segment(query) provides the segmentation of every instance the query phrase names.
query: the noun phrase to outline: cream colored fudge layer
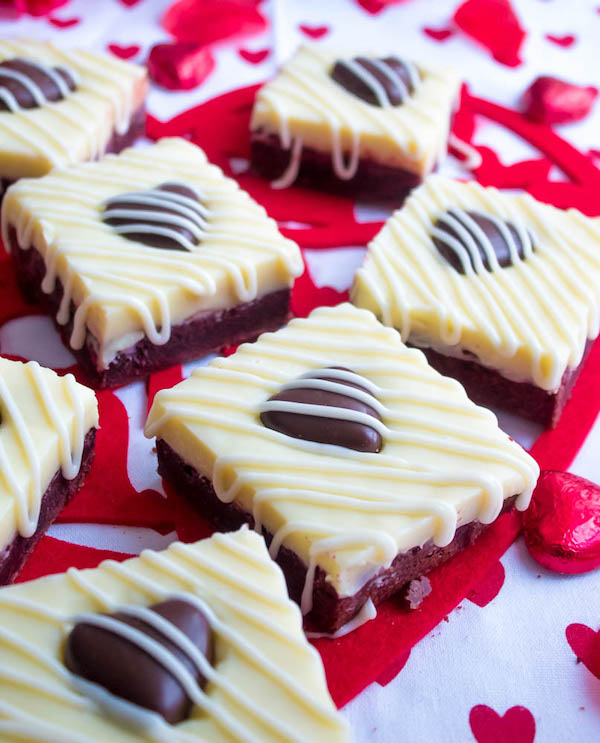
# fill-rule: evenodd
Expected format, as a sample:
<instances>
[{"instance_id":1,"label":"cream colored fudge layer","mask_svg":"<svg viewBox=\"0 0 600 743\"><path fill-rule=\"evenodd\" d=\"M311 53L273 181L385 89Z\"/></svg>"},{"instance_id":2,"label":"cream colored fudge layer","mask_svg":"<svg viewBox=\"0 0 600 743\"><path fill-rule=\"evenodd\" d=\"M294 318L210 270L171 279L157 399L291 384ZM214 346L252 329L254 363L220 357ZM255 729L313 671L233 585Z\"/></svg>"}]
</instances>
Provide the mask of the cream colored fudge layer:
<instances>
[{"instance_id":1,"label":"cream colored fudge layer","mask_svg":"<svg viewBox=\"0 0 600 743\"><path fill-rule=\"evenodd\" d=\"M148 148L127 150L118 155L108 155L97 163L88 163L53 172L44 178L19 181L7 191L2 207L2 227L6 245L11 227L16 230L19 245L36 250L43 256L47 269L42 288L51 293L58 278L65 290L59 322L67 322L70 300L77 308L71 342L72 348L81 348L89 331L102 364L106 368L119 350L130 347L146 335L156 345L168 342L172 326L200 313L226 309L290 286L304 268L298 245L280 235L276 224L267 213L217 167L209 163L201 149L182 139L165 139ZM180 182L195 190L208 213L204 235L192 251L168 250L146 246L119 234L101 219L106 200L128 192L150 189L166 182Z\"/></svg>"},{"instance_id":2,"label":"cream colored fudge layer","mask_svg":"<svg viewBox=\"0 0 600 743\"><path fill-rule=\"evenodd\" d=\"M19 534L24 537L32 536L37 527L41 499L55 474L60 470L66 479L73 479L79 472L84 441L89 430L98 426L97 400L92 390L76 382L73 375L59 376L52 370L40 367L36 362L23 363L0 358L0 552Z\"/></svg>"},{"instance_id":3,"label":"cream colored fudge layer","mask_svg":"<svg viewBox=\"0 0 600 743\"><path fill-rule=\"evenodd\" d=\"M403 105L388 107L374 106L348 92L330 77L330 72L338 59L356 56L346 51L313 45L301 47L294 57L283 66L275 78L260 89L252 112L251 127L253 134L278 134L286 149L299 140L303 147L334 154L334 160L346 153L358 154L362 158L413 172L422 176L429 172L445 154L452 110L459 94L460 80L450 68L418 64L417 68L421 81ZM382 57L381 53L371 52L363 56Z\"/></svg>"},{"instance_id":4,"label":"cream colored fudge layer","mask_svg":"<svg viewBox=\"0 0 600 743\"><path fill-rule=\"evenodd\" d=\"M108 560L94 570L75 570L0 590L0 741L13 743L17 740L69 743L129 743L160 740L169 743L343 743L349 740L348 728L329 697L320 656L304 637L300 612L289 599L281 570L269 557L263 539L246 529L189 544L175 543L162 553L147 551L123 564ZM205 606L215 641L214 675L204 690L202 706L194 705L190 718L174 726L163 723L152 738L142 726L130 730L96 706L75 683L63 663L63 647L74 616L86 612L112 613L120 606L150 606L173 596L198 598Z\"/></svg>"},{"instance_id":5,"label":"cream colored fudge layer","mask_svg":"<svg viewBox=\"0 0 600 743\"><path fill-rule=\"evenodd\" d=\"M41 107L14 111L0 111L0 177L15 180L24 177L39 177L53 168L96 158L102 155L113 133L123 134L128 130L132 113L143 104L147 90L147 74L145 68L116 58L111 55L94 53L82 50L61 50L46 41L20 40L0 40L0 62L19 57L51 67L62 67L70 71L77 84L77 88L62 100L47 103Z\"/></svg>"},{"instance_id":6,"label":"cream colored fudge layer","mask_svg":"<svg viewBox=\"0 0 600 743\"><path fill-rule=\"evenodd\" d=\"M322 567L340 596L353 594L382 567L388 567L395 556L432 539L438 546L450 543L458 526L478 519L486 524L496 519L506 498L519 494L518 508L526 508L539 471L535 461L499 429L494 414L470 402L460 384L433 371L420 351L406 348L396 331L383 327L371 313L347 304L316 310L306 319L296 319L279 332L263 334L256 343L242 345L232 357L216 359L173 388L157 393L146 426L146 435L162 439L201 474L211 479L218 497L227 503L233 500L274 535L272 555L281 543L298 554L309 567L308 586L315 566ZM301 441L265 427L260 420L261 406L285 384L307 372L330 367L343 367L359 374L375 387L375 396L383 407L382 426L383 447L380 453L362 453L341 447ZM309 611L311 598L306 592L302 606Z\"/></svg>"},{"instance_id":7,"label":"cream colored fudge layer","mask_svg":"<svg viewBox=\"0 0 600 743\"><path fill-rule=\"evenodd\" d=\"M473 182L463 183L433 175L409 197L370 244L364 266L357 271L351 296L354 304L373 311L383 323L399 330L404 340L418 346L434 348L444 354L470 358L465 352L477 355L479 362L518 382L530 382L550 392L556 391L566 370L579 366L587 340L598 336L600 317L600 225L573 209L566 211L538 202L528 194L504 194ZM433 224L447 209L456 207L518 224L534 238L535 248L530 256L507 267L459 274L439 253L432 239Z\"/></svg>"}]
</instances>

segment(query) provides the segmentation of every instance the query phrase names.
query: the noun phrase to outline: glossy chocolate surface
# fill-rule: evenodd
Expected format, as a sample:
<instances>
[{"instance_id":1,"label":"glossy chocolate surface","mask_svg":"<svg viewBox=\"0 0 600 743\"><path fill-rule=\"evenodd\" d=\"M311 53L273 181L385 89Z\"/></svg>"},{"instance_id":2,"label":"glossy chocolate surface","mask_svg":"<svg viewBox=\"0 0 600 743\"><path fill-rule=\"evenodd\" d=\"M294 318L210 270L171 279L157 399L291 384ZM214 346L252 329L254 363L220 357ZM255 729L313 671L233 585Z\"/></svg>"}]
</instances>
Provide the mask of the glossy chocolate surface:
<instances>
[{"instance_id":1,"label":"glossy chocolate surface","mask_svg":"<svg viewBox=\"0 0 600 743\"><path fill-rule=\"evenodd\" d=\"M395 57L388 57L380 59L375 59L364 57L357 57L351 60L338 60L331 71L331 77L350 93L372 105L377 106L387 105L396 106L401 105L408 96L414 92L414 87L410 72L406 63ZM376 88L382 89L384 94L383 102L377 94Z\"/></svg>"},{"instance_id":2,"label":"glossy chocolate surface","mask_svg":"<svg viewBox=\"0 0 600 743\"><path fill-rule=\"evenodd\" d=\"M3 97L1 91L8 91L8 97L12 96L20 108L25 109L38 108L40 105L31 89L37 89L43 99L48 102L60 101L65 97L55 79L41 68L25 59L16 58L0 62L0 110L11 110L8 100ZM63 80L69 91L74 91L76 86L75 82L67 70L60 67L53 67L53 71ZM16 73L20 79L7 75L8 70ZM23 81L23 77L29 81L29 85Z\"/></svg>"}]
</instances>

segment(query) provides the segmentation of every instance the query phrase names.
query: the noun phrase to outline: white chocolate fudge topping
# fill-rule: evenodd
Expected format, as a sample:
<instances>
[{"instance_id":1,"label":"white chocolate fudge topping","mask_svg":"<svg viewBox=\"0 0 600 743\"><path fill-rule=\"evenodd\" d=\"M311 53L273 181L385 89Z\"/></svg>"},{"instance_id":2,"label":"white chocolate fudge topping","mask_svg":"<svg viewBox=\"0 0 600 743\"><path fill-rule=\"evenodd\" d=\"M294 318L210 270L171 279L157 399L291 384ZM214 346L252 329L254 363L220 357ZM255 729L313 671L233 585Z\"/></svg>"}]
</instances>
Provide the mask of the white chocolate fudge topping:
<instances>
[{"instance_id":1,"label":"white chocolate fudge topping","mask_svg":"<svg viewBox=\"0 0 600 743\"><path fill-rule=\"evenodd\" d=\"M600 226L574 209L564 211L539 202L527 194L504 194L493 188L484 188L475 182L461 183L437 175L429 177L388 221L370 245L363 267L356 273L352 294L353 304L373 311L383 323L399 330L404 341L457 357L474 358L513 381L530 382L549 392L557 391L565 371L579 366L587 340L598 337L600 316ZM499 266L490 242L477 228L469 214L485 215L503 230L511 252L510 265ZM456 257L458 271L441 255L432 238L441 238ZM440 218L455 227L463 238L458 241L434 226ZM478 244L488 262L487 269L480 258ZM517 254L518 242L523 245L522 255ZM507 231L507 225L513 225L513 237Z\"/></svg>"},{"instance_id":2,"label":"white chocolate fudge topping","mask_svg":"<svg viewBox=\"0 0 600 743\"><path fill-rule=\"evenodd\" d=\"M498 517L505 499L518 495L517 508L526 509L539 472L536 462L499 429L494 414L470 402L460 384L433 371L420 351L406 348L396 331L382 327L371 313L346 305L315 310L307 319L296 319L279 332L263 334L254 344L243 344L233 356L216 359L173 388L157 393L146 426L146 435L162 439L186 462L211 481L218 497L225 502L234 502L253 516L257 529L264 527L274 536L270 551L274 557L282 545L296 552L309 568L303 599L304 612L311 609L313 571L320 565L340 596L354 595L380 568L388 567L397 555L432 540L441 547L451 542L458 526L477 519L488 524ZM293 437L262 424L261 416L275 407L300 415L320 415L323 421L354 422L373 427L384 442L378 454ZM359 382L362 390L354 389L350 395L367 403L379 418L342 408L275 402L270 399L284 388L289 392L300 387L340 392L340 382Z\"/></svg>"},{"instance_id":3,"label":"white chocolate fudge topping","mask_svg":"<svg viewBox=\"0 0 600 743\"><path fill-rule=\"evenodd\" d=\"M189 544L175 543L162 553L147 551L123 564L108 560L93 570L75 570L0 590L0 741L26 740L41 743L133 743L139 741L170 743L303 743L310 742L344 743L349 740L348 728L329 697L319 655L304 638L300 611L288 598L283 574L270 558L261 537L246 529ZM215 662L205 669L209 684L192 692L196 702L188 719L171 726L156 714L118 698L68 672L63 661L65 639L80 615L108 624L101 616L127 606L126 611L147 618L146 607L176 596L202 608L210 623L215 645Z\"/></svg>"},{"instance_id":4,"label":"white chocolate fudge topping","mask_svg":"<svg viewBox=\"0 0 600 743\"><path fill-rule=\"evenodd\" d=\"M14 228L19 246L36 249L44 258L47 271L41 288L49 294L59 279L65 291L57 322L67 323L71 301L76 308L70 346L81 349L89 333L100 361L105 369L119 352L146 336L158 346L169 341L172 326L202 313L224 310L291 286L304 267L298 245L283 237L267 213L217 167L209 163L201 149L182 139L165 139L148 148L127 150L118 155L109 155L97 163L86 163L52 173L43 178L23 180L9 189L3 203L2 220L5 245L9 244L9 231ZM178 235L173 227L186 227L199 238L198 245L180 237L177 249L156 248L128 238L127 226L114 226L102 220L110 214L128 218L143 238L150 232L169 236ZM140 224L140 208L166 203L179 210L170 217L157 213L154 217L168 225ZM175 181L193 190L201 201L196 212L190 199L153 189L162 184ZM128 211L112 209L111 202L138 199ZM152 212L145 211L145 220L153 218Z\"/></svg>"},{"instance_id":5,"label":"white chocolate fudge topping","mask_svg":"<svg viewBox=\"0 0 600 743\"><path fill-rule=\"evenodd\" d=\"M373 105L352 94L330 77L330 73L336 61L346 59L349 55L342 51L316 45L302 47L291 60L284 65L275 78L258 91L250 126L254 138L275 134L279 136L282 148L290 150L290 166L278 185L283 187L291 184L295 179L303 147L331 154L333 170L340 179L347 180L354 176L360 158L402 169L423 176L432 170L446 152L451 113L459 92L460 82L455 73L449 69L419 64L415 66L418 81L412 94L407 96L401 105ZM371 53L363 56L378 59L382 53Z\"/></svg>"},{"instance_id":6,"label":"white chocolate fudge topping","mask_svg":"<svg viewBox=\"0 0 600 743\"><path fill-rule=\"evenodd\" d=\"M0 85L0 96L9 109L0 111L0 177L12 180L43 175L51 169L82 161L95 159L101 156L114 133L123 134L128 130L133 113L143 105L147 88L147 76L145 68L116 58L111 55L94 53L82 50L62 50L47 42L24 40L0 40L0 62L15 59L24 59L39 65L51 74L61 88L61 77L52 70L57 67L67 70L77 85L73 92L64 91L64 99L53 102L45 100L41 89L22 75L18 78L29 87L39 105L33 109L22 108L8 90Z\"/></svg>"},{"instance_id":7,"label":"white chocolate fudge topping","mask_svg":"<svg viewBox=\"0 0 600 743\"><path fill-rule=\"evenodd\" d=\"M17 533L28 538L36 531L42 497L56 473L60 471L66 480L74 479L79 472L85 438L90 429L98 426L98 412L96 398L92 390L76 382L73 375L58 376L54 371L41 367L35 362L24 363L0 358L0 551L12 541Z\"/></svg>"}]
</instances>

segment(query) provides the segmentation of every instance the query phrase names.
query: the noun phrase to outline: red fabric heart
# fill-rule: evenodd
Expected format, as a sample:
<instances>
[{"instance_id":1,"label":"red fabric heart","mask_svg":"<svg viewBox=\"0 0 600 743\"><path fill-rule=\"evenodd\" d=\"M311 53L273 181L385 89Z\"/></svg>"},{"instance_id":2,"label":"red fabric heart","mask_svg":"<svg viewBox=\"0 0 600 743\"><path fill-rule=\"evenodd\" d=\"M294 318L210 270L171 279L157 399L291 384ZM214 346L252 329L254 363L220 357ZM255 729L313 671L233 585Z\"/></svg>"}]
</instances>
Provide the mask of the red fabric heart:
<instances>
[{"instance_id":1,"label":"red fabric heart","mask_svg":"<svg viewBox=\"0 0 600 743\"><path fill-rule=\"evenodd\" d=\"M377 15L382 11L392 5L398 4L407 1L405 0L357 0L359 6L361 7L369 13L373 15Z\"/></svg>"},{"instance_id":2,"label":"red fabric heart","mask_svg":"<svg viewBox=\"0 0 600 743\"><path fill-rule=\"evenodd\" d=\"M568 48L572 46L576 41L576 37L572 34L561 36L550 34L546 34L545 37L547 40L555 44L564 48Z\"/></svg>"},{"instance_id":3,"label":"red fabric heart","mask_svg":"<svg viewBox=\"0 0 600 743\"><path fill-rule=\"evenodd\" d=\"M162 19L162 27L177 40L183 42L194 42L205 45L235 38L245 38L263 32L267 27L267 20L258 8L260 0L177 0L167 10Z\"/></svg>"},{"instance_id":4,"label":"red fabric heart","mask_svg":"<svg viewBox=\"0 0 600 743\"><path fill-rule=\"evenodd\" d=\"M140 52L141 48L139 45L134 45L124 46L114 43L110 43L107 48L110 52L116 56L122 59L127 60L132 58Z\"/></svg>"},{"instance_id":5,"label":"red fabric heart","mask_svg":"<svg viewBox=\"0 0 600 743\"><path fill-rule=\"evenodd\" d=\"M183 378L182 369L181 365L176 365L167 369L151 374L147 381L147 409L149 413L156 393L162 389L168 389L179 383Z\"/></svg>"},{"instance_id":6,"label":"red fabric heart","mask_svg":"<svg viewBox=\"0 0 600 743\"><path fill-rule=\"evenodd\" d=\"M467 596L470 601L483 608L489 604L499 593L504 583L505 577L505 571L502 564L499 560L492 568Z\"/></svg>"},{"instance_id":7,"label":"red fabric heart","mask_svg":"<svg viewBox=\"0 0 600 743\"><path fill-rule=\"evenodd\" d=\"M270 53L270 49L265 49L254 51L241 48L238 51L238 55L243 59L251 64L256 65L262 63L268 57Z\"/></svg>"},{"instance_id":8,"label":"red fabric heart","mask_svg":"<svg viewBox=\"0 0 600 743\"><path fill-rule=\"evenodd\" d=\"M545 470L541 474L530 505L523 518L525 540L531 556L544 567L555 572L573 574L588 572L600 567L600 486L570 473Z\"/></svg>"},{"instance_id":9,"label":"red fabric heart","mask_svg":"<svg viewBox=\"0 0 600 743\"><path fill-rule=\"evenodd\" d=\"M408 661L410 656L410 649L409 651L399 656L394 663L387 668L376 680L377 684L383 687L386 686L394 680L402 670Z\"/></svg>"},{"instance_id":10,"label":"red fabric heart","mask_svg":"<svg viewBox=\"0 0 600 743\"><path fill-rule=\"evenodd\" d=\"M536 729L534 717L528 709L522 706L511 707L502 717L487 705L478 705L472 708L469 717L470 726L477 743L533 743L535 737Z\"/></svg>"},{"instance_id":11,"label":"red fabric heart","mask_svg":"<svg viewBox=\"0 0 600 743\"><path fill-rule=\"evenodd\" d=\"M525 114L531 120L549 125L574 122L585 118L590 111L598 94L598 90L590 86L579 86L560 79L548 76L541 76L536 79L525 92L522 98L522 107Z\"/></svg>"},{"instance_id":12,"label":"red fabric heart","mask_svg":"<svg viewBox=\"0 0 600 743\"><path fill-rule=\"evenodd\" d=\"M291 300L291 307L293 314L297 317L305 317L315 308L321 306L335 306L343 302L348 300L349 292L339 292L330 287L316 287L310 273L307 265L305 263L305 270L301 277L296 280L293 288Z\"/></svg>"},{"instance_id":13,"label":"red fabric heart","mask_svg":"<svg viewBox=\"0 0 600 743\"><path fill-rule=\"evenodd\" d=\"M198 87L210 74L216 65L209 48L205 47L193 42L183 42L172 44L158 44L152 47L147 62L149 76L156 83L165 88L172 90L188 90Z\"/></svg>"},{"instance_id":14,"label":"red fabric heart","mask_svg":"<svg viewBox=\"0 0 600 743\"><path fill-rule=\"evenodd\" d=\"M61 29L65 29L70 28L80 23L81 19L77 17L73 17L68 19L62 19L54 17L50 17L48 20L50 24L56 27Z\"/></svg>"},{"instance_id":15,"label":"red fabric heart","mask_svg":"<svg viewBox=\"0 0 600 743\"><path fill-rule=\"evenodd\" d=\"M569 645L577 657L577 663L581 662L596 678L600 679L600 629L597 633L589 627L583 624L571 624L566 629L566 638Z\"/></svg>"},{"instance_id":16,"label":"red fabric heart","mask_svg":"<svg viewBox=\"0 0 600 743\"><path fill-rule=\"evenodd\" d=\"M124 6L128 7L132 7L138 4L141 0L119 0Z\"/></svg>"},{"instance_id":17,"label":"red fabric heart","mask_svg":"<svg viewBox=\"0 0 600 743\"><path fill-rule=\"evenodd\" d=\"M330 32L330 28L324 25L320 26L313 26L306 24L300 24L298 28L304 35L312 39L319 39L323 37Z\"/></svg>"},{"instance_id":18,"label":"red fabric heart","mask_svg":"<svg viewBox=\"0 0 600 743\"><path fill-rule=\"evenodd\" d=\"M440 28L438 29L430 27L423 27L422 30L427 36L439 42L443 42L455 34L455 31L451 28Z\"/></svg>"},{"instance_id":19,"label":"red fabric heart","mask_svg":"<svg viewBox=\"0 0 600 743\"><path fill-rule=\"evenodd\" d=\"M522 27L509 0L465 0L454 13L454 21L459 28L490 51L494 59L503 64L513 67L521 65L520 51L526 36L526 32Z\"/></svg>"},{"instance_id":20,"label":"red fabric heart","mask_svg":"<svg viewBox=\"0 0 600 743\"><path fill-rule=\"evenodd\" d=\"M47 15L63 5L67 4L68 0L5 0L0 6L0 17L18 17L24 14L38 17Z\"/></svg>"}]
</instances>

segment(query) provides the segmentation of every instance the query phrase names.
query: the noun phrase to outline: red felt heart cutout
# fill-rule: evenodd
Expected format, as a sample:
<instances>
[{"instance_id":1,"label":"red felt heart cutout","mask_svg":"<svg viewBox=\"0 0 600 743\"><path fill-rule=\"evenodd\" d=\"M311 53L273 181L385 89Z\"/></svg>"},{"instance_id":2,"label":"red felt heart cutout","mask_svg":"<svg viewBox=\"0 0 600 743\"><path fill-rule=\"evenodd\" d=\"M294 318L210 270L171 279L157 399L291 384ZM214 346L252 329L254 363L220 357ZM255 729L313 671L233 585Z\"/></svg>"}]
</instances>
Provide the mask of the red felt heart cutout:
<instances>
[{"instance_id":1,"label":"red felt heart cutout","mask_svg":"<svg viewBox=\"0 0 600 743\"><path fill-rule=\"evenodd\" d=\"M459 28L490 51L495 60L503 64L513 67L521 64L520 51L526 35L509 0L467 0L459 6L454 15L454 21Z\"/></svg>"},{"instance_id":2,"label":"red felt heart cutout","mask_svg":"<svg viewBox=\"0 0 600 743\"><path fill-rule=\"evenodd\" d=\"M130 59L137 55L140 52L141 48L139 45L134 45L124 46L114 43L108 44L108 49L111 53L120 58L126 60Z\"/></svg>"},{"instance_id":3,"label":"red felt heart cutout","mask_svg":"<svg viewBox=\"0 0 600 743\"><path fill-rule=\"evenodd\" d=\"M511 708L502 716L486 705L478 705L472 708L469 717L470 726L477 743L533 743L535 736L536 729L534 717L528 709L522 706L516 706Z\"/></svg>"},{"instance_id":4,"label":"red felt heart cutout","mask_svg":"<svg viewBox=\"0 0 600 743\"><path fill-rule=\"evenodd\" d=\"M239 48L238 51L238 55L243 59L251 64L256 65L261 63L268 57L270 53L270 49L263 49L255 51Z\"/></svg>"},{"instance_id":5,"label":"red felt heart cutout","mask_svg":"<svg viewBox=\"0 0 600 743\"><path fill-rule=\"evenodd\" d=\"M429 37L435 40L435 41L442 42L453 36L455 32L452 28L442 28L438 29L430 27L423 27L423 32Z\"/></svg>"},{"instance_id":6,"label":"red felt heart cutout","mask_svg":"<svg viewBox=\"0 0 600 743\"><path fill-rule=\"evenodd\" d=\"M151 79L161 86L170 90L189 90L199 86L210 74L216 65L210 49L194 42L171 43L153 45L147 61L148 72Z\"/></svg>"},{"instance_id":7,"label":"red felt heart cutout","mask_svg":"<svg viewBox=\"0 0 600 743\"><path fill-rule=\"evenodd\" d=\"M545 37L547 40L555 44L564 48L569 48L575 43L576 39L575 35L570 34L562 36L559 36L551 34L546 34Z\"/></svg>"},{"instance_id":8,"label":"red felt heart cutout","mask_svg":"<svg viewBox=\"0 0 600 743\"><path fill-rule=\"evenodd\" d=\"M577 657L577 661L583 663L588 670L597 678L600 679L600 629L597 633L589 627L583 624L571 624L566 629L566 637L569 645Z\"/></svg>"},{"instance_id":9,"label":"red felt heart cutout","mask_svg":"<svg viewBox=\"0 0 600 743\"><path fill-rule=\"evenodd\" d=\"M499 593L504 583L505 577L505 571L502 564L499 560L484 577L471 591L467 596L468 599L480 607L484 607L492 601Z\"/></svg>"},{"instance_id":10,"label":"red felt heart cutout","mask_svg":"<svg viewBox=\"0 0 600 743\"><path fill-rule=\"evenodd\" d=\"M578 121L586 117L590 111L598 94L598 90L591 86L581 86L556 78L548 76L541 76L536 79L525 92L522 98L522 105L525 115L530 119L537 122L550 125Z\"/></svg>"},{"instance_id":11,"label":"red felt heart cutout","mask_svg":"<svg viewBox=\"0 0 600 743\"><path fill-rule=\"evenodd\" d=\"M48 22L54 26L61 29L66 29L74 26L80 23L81 19L77 17L73 17L68 19L62 19L54 17L48 18Z\"/></svg>"},{"instance_id":12,"label":"red felt heart cutout","mask_svg":"<svg viewBox=\"0 0 600 743\"><path fill-rule=\"evenodd\" d=\"M359 6L371 14L374 15L378 14L386 8L392 5L401 3L406 1L404 0L357 0Z\"/></svg>"},{"instance_id":13,"label":"red felt heart cutout","mask_svg":"<svg viewBox=\"0 0 600 743\"><path fill-rule=\"evenodd\" d=\"M555 572L572 574L588 572L600 567L600 487L588 480L569 473L547 470L542 472L530 505L523 518L525 540L531 556L544 567Z\"/></svg>"},{"instance_id":14,"label":"red felt heart cutout","mask_svg":"<svg viewBox=\"0 0 600 743\"><path fill-rule=\"evenodd\" d=\"M299 29L304 35L312 39L319 39L323 37L330 31L329 27L325 25L319 26L313 26L306 24L300 24Z\"/></svg>"}]
</instances>

